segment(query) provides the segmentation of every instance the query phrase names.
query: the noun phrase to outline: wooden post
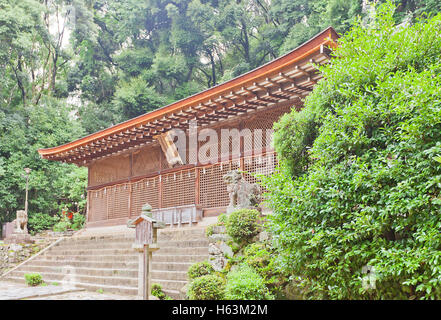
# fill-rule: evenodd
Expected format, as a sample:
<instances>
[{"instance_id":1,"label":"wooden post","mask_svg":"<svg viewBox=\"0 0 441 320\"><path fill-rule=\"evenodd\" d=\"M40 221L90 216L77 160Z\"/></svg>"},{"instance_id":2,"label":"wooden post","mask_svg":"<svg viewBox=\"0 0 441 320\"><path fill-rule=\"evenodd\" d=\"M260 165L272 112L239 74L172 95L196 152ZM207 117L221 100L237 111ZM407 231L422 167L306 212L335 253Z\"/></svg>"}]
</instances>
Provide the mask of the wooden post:
<instances>
[{"instance_id":1,"label":"wooden post","mask_svg":"<svg viewBox=\"0 0 441 320\"><path fill-rule=\"evenodd\" d=\"M152 253L156 250L151 250L148 245L144 245L143 248L137 249L138 253L138 262L139 266L138 271L138 296L144 300L149 300L151 292L151 281L152 259Z\"/></svg>"},{"instance_id":2,"label":"wooden post","mask_svg":"<svg viewBox=\"0 0 441 320\"><path fill-rule=\"evenodd\" d=\"M200 204L200 171L198 167L196 167L195 170L195 203L196 205Z\"/></svg>"},{"instance_id":3,"label":"wooden post","mask_svg":"<svg viewBox=\"0 0 441 320\"><path fill-rule=\"evenodd\" d=\"M144 300L148 300L151 292L151 281L152 259L152 253L160 248L157 245L157 228L165 228L165 224L159 223L154 219L152 218L151 207L149 204L143 206L141 215L133 220L128 222L128 227L136 228L135 237L135 242L132 247L134 249L138 252L138 296Z\"/></svg>"}]
</instances>

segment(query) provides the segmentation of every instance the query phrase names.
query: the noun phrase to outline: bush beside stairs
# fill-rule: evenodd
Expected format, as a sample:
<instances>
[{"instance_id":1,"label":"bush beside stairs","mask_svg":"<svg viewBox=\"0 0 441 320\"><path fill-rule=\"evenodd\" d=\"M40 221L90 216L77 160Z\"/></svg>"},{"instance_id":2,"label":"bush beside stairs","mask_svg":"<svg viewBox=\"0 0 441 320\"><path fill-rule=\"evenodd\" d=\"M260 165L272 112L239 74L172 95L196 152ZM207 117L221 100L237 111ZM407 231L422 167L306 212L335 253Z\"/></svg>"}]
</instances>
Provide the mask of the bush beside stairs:
<instances>
[{"instance_id":1,"label":"bush beside stairs","mask_svg":"<svg viewBox=\"0 0 441 320\"><path fill-rule=\"evenodd\" d=\"M3 280L24 282L24 274L29 273L40 273L46 283L70 284L91 291L100 291L124 295L130 300L137 295L138 277L138 259L137 252L131 247L134 240L133 235L122 234L116 235L84 236L65 238L38 256L30 259L14 270L4 275ZM192 263L208 260L208 241L205 235L205 228L196 226L191 228L163 229L158 232L158 242L160 249L153 254L152 269L152 283L157 283L161 285L165 294L175 299L184 299L185 295L180 291L188 283L187 271Z\"/></svg>"}]
</instances>

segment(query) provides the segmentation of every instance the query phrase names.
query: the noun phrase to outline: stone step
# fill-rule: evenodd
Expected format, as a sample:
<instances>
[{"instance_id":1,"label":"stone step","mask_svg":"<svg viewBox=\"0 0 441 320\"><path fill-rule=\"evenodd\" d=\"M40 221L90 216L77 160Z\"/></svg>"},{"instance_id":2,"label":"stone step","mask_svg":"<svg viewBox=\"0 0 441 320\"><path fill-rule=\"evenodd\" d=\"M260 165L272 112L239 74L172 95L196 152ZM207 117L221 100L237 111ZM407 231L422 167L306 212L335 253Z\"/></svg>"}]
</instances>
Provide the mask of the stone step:
<instances>
[{"instance_id":1,"label":"stone step","mask_svg":"<svg viewBox=\"0 0 441 320\"><path fill-rule=\"evenodd\" d=\"M54 248L48 252L45 253L45 255L79 255L83 256L85 255L89 256L106 255L127 255L125 254L131 255L136 254L136 251L132 249L101 249L97 248L89 249L85 249L81 250L69 248L70 249L60 249Z\"/></svg>"},{"instance_id":2,"label":"stone step","mask_svg":"<svg viewBox=\"0 0 441 320\"><path fill-rule=\"evenodd\" d=\"M76 287L85 289L86 290L95 292L101 289L105 293L112 293L122 295L126 295L128 299L134 299L138 292L138 289L134 287L117 286L105 285L101 284L99 285L91 283L86 283L76 282L75 285ZM19 283L24 283L24 279L20 277L9 277L7 281L11 281ZM46 283L56 282L61 285L63 282L59 280L49 279L50 278L45 278Z\"/></svg>"},{"instance_id":3,"label":"stone step","mask_svg":"<svg viewBox=\"0 0 441 320\"><path fill-rule=\"evenodd\" d=\"M205 239L205 227L192 227L194 228L182 229L162 229L158 231L158 241L173 240L187 240L191 239L196 240L201 240Z\"/></svg>"},{"instance_id":4,"label":"stone step","mask_svg":"<svg viewBox=\"0 0 441 320\"><path fill-rule=\"evenodd\" d=\"M35 259L31 261L26 265L33 266L71 266L81 268L98 268L119 269L123 268L134 269L138 269L138 263L137 259L132 262L114 262L112 261L108 262L97 260L84 261L66 260L58 261L54 260L42 259Z\"/></svg>"},{"instance_id":5,"label":"stone step","mask_svg":"<svg viewBox=\"0 0 441 320\"><path fill-rule=\"evenodd\" d=\"M158 240L158 245L160 249L172 247L179 248L188 247L186 248L197 247L208 247L209 243L206 239L200 240L181 240L183 241L169 240L165 241L163 240Z\"/></svg>"},{"instance_id":6,"label":"stone step","mask_svg":"<svg viewBox=\"0 0 441 320\"><path fill-rule=\"evenodd\" d=\"M193 264L193 263L202 261L207 260L208 260L209 256L207 252L207 254L197 255L174 255L166 254L158 255L159 250L153 254L153 261L156 262L165 262L169 263L178 262L189 263Z\"/></svg>"},{"instance_id":7,"label":"stone step","mask_svg":"<svg viewBox=\"0 0 441 320\"><path fill-rule=\"evenodd\" d=\"M165 255L204 255L204 254L208 255L208 246L206 247L198 247L184 248L166 247L162 248L154 253L154 256Z\"/></svg>"},{"instance_id":8,"label":"stone step","mask_svg":"<svg viewBox=\"0 0 441 320\"><path fill-rule=\"evenodd\" d=\"M46 260L59 261L89 261L87 262L99 260L105 262L137 262L138 258L137 254L125 255L103 255L99 254L93 255L63 255L47 253L41 257Z\"/></svg>"},{"instance_id":9,"label":"stone step","mask_svg":"<svg viewBox=\"0 0 441 320\"><path fill-rule=\"evenodd\" d=\"M187 284L187 281L181 280L166 280L154 278L152 278L152 283L156 283L161 285L164 291L167 290L173 290L178 291Z\"/></svg>"},{"instance_id":10,"label":"stone step","mask_svg":"<svg viewBox=\"0 0 441 320\"><path fill-rule=\"evenodd\" d=\"M72 277L72 282L75 286L77 282L78 283L94 284L100 286L100 285L115 286L132 287L137 288L138 282L137 278L128 277L112 276L98 276L80 275L78 274ZM68 276L65 274L59 273L41 272L42 279L47 282L54 281L60 282ZM16 277L24 279L24 274L29 273L26 271L22 271L14 270L10 275L10 277Z\"/></svg>"},{"instance_id":11,"label":"stone step","mask_svg":"<svg viewBox=\"0 0 441 320\"><path fill-rule=\"evenodd\" d=\"M102 235L98 236L94 236L74 237L66 239L69 243L77 243L77 244L94 242L99 243L112 243L133 242L134 238L134 235L123 235L117 236L105 235Z\"/></svg>"},{"instance_id":12,"label":"stone step","mask_svg":"<svg viewBox=\"0 0 441 320\"><path fill-rule=\"evenodd\" d=\"M99 249L132 249L133 240L132 242L122 243L110 242L112 243L83 243L79 244L75 243L67 243L63 242L53 247L54 250L58 250L73 249L78 250Z\"/></svg>"},{"instance_id":13,"label":"stone step","mask_svg":"<svg viewBox=\"0 0 441 320\"><path fill-rule=\"evenodd\" d=\"M166 280L180 280L184 281L188 280L187 272L183 271L162 271L152 270L151 275L152 278Z\"/></svg>"},{"instance_id":14,"label":"stone step","mask_svg":"<svg viewBox=\"0 0 441 320\"><path fill-rule=\"evenodd\" d=\"M188 262L158 262L154 259L153 258L152 265L152 270L157 271L183 271L187 272L188 268L194 263Z\"/></svg>"},{"instance_id":15,"label":"stone step","mask_svg":"<svg viewBox=\"0 0 441 320\"><path fill-rule=\"evenodd\" d=\"M136 278L138 275L138 268L126 269L118 269L96 268L84 268L74 267L69 265L61 266L42 266L28 265L21 268L17 269L17 271L24 271L32 273L38 273L42 274L51 273L59 273L65 275L69 272L79 276L85 275L86 276L93 276L112 277L116 276L125 277Z\"/></svg>"}]
</instances>

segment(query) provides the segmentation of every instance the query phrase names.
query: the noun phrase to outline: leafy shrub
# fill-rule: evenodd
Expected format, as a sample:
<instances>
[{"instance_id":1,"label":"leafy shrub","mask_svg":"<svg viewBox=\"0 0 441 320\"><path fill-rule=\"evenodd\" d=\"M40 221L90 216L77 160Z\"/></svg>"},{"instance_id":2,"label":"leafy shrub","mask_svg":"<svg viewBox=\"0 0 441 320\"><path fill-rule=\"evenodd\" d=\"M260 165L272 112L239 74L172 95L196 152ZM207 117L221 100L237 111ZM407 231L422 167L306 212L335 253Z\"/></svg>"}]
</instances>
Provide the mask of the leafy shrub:
<instances>
[{"instance_id":1,"label":"leafy shrub","mask_svg":"<svg viewBox=\"0 0 441 320\"><path fill-rule=\"evenodd\" d=\"M219 215L217 220L218 220L219 225L225 225L228 220L228 215L224 213Z\"/></svg>"},{"instance_id":2,"label":"leafy shrub","mask_svg":"<svg viewBox=\"0 0 441 320\"><path fill-rule=\"evenodd\" d=\"M71 227L74 230L78 230L82 229L86 221L86 216L80 213L74 213L73 215Z\"/></svg>"},{"instance_id":3,"label":"leafy shrub","mask_svg":"<svg viewBox=\"0 0 441 320\"><path fill-rule=\"evenodd\" d=\"M190 300L220 300L224 298L224 292L225 284L223 279L216 275L212 274L202 276L195 279L190 283L188 289L187 294Z\"/></svg>"},{"instance_id":4,"label":"leafy shrub","mask_svg":"<svg viewBox=\"0 0 441 320\"><path fill-rule=\"evenodd\" d=\"M160 284L153 283L151 287L151 293L154 297L155 296L161 300L171 300L171 298L164 293Z\"/></svg>"},{"instance_id":5,"label":"leafy shrub","mask_svg":"<svg viewBox=\"0 0 441 320\"><path fill-rule=\"evenodd\" d=\"M240 209L231 213L225 225L227 234L238 244L244 244L249 243L250 240L259 233L260 229L260 225L258 223L259 211L252 209Z\"/></svg>"},{"instance_id":6,"label":"leafy shrub","mask_svg":"<svg viewBox=\"0 0 441 320\"><path fill-rule=\"evenodd\" d=\"M301 110L300 112L293 108L291 112L284 115L274 125L274 142L278 156L284 159L283 163L289 171L291 175L295 176L303 173L309 165L310 161L308 157L308 151L312 146L315 139L318 134L319 120L320 113L311 112L309 109L307 111Z\"/></svg>"},{"instance_id":7,"label":"leafy shrub","mask_svg":"<svg viewBox=\"0 0 441 320\"><path fill-rule=\"evenodd\" d=\"M54 225L53 230L54 231L58 232L62 232L66 231L71 228L71 221L65 216L63 216L59 221L59 222Z\"/></svg>"},{"instance_id":8,"label":"leafy shrub","mask_svg":"<svg viewBox=\"0 0 441 320\"><path fill-rule=\"evenodd\" d=\"M228 215L224 213L218 216L217 223L209 225L206 229L206 236L208 237L212 235L214 227L220 226L224 226L225 224L228 219Z\"/></svg>"},{"instance_id":9,"label":"leafy shrub","mask_svg":"<svg viewBox=\"0 0 441 320\"><path fill-rule=\"evenodd\" d=\"M267 288L274 294L279 296L283 296L283 289L288 283L288 274L279 268L276 260L277 256L275 250L266 243L257 242L249 245L244 249L243 261L250 266L262 277Z\"/></svg>"},{"instance_id":10,"label":"leafy shrub","mask_svg":"<svg viewBox=\"0 0 441 320\"><path fill-rule=\"evenodd\" d=\"M205 231L206 238L207 237L208 237L212 235L213 233L213 231L214 227L218 224L214 224L207 226L207 227Z\"/></svg>"},{"instance_id":11,"label":"leafy shrub","mask_svg":"<svg viewBox=\"0 0 441 320\"><path fill-rule=\"evenodd\" d=\"M27 285L32 286L37 286L43 283L43 280L41 275L37 273L29 273L24 275Z\"/></svg>"},{"instance_id":12,"label":"leafy shrub","mask_svg":"<svg viewBox=\"0 0 441 320\"><path fill-rule=\"evenodd\" d=\"M282 169L268 180L269 204L275 210L271 218L272 234L280 252L284 269L308 282L310 297L333 299L441 299L441 272L439 254L441 246L441 214L441 168L434 158L441 154L441 15L406 27L396 28L393 17L393 6L389 3L378 8L375 19L369 28L357 25L340 40L332 64L320 67L324 77L306 99L304 113L317 114L315 110L322 110L319 117L311 117L321 126L309 152L300 152L303 142L296 145L297 137L291 142L275 143ZM287 118L277 127L279 138L293 136L298 125ZM301 162L308 165L299 176L289 157L291 152L305 158ZM368 265L374 270L376 290L363 285Z\"/></svg>"},{"instance_id":13,"label":"leafy shrub","mask_svg":"<svg viewBox=\"0 0 441 320\"><path fill-rule=\"evenodd\" d=\"M245 248L244 253L245 262L254 269L263 277L269 270L268 269L271 259L271 253L266 247L264 243L253 243Z\"/></svg>"},{"instance_id":14,"label":"leafy shrub","mask_svg":"<svg viewBox=\"0 0 441 320\"><path fill-rule=\"evenodd\" d=\"M49 214L37 213L32 213L34 214L29 214L29 218L28 223L29 232L33 235L40 232L46 230L50 230L57 223L58 219L58 217L54 216L50 216Z\"/></svg>"},{"instance_id":15,"label":"leafy shrub","mask_svg":"<svg viewBox=\"0 0 441 320\"><path fill-rule=\"evenodd\" d=\"M190 266L188 270L188 275L189 279L193 279L206 275L213 274L214 270L210 263L206 261L202 262L198 262Z\"/></svg>"},{"instance_id":16,"label":"leafy shrub","mask_svg":"<svg viewBox=\"0 0 441 320\"><path fill-rule=\"evenodd\" d=\"M225 289L225 298L228 300L268 300L274 298L269 292L265 285L264 280L255 270L246 264L242 264L237 269L230 272L227 276L227 281Z\"/></svg>"}]
</instances>

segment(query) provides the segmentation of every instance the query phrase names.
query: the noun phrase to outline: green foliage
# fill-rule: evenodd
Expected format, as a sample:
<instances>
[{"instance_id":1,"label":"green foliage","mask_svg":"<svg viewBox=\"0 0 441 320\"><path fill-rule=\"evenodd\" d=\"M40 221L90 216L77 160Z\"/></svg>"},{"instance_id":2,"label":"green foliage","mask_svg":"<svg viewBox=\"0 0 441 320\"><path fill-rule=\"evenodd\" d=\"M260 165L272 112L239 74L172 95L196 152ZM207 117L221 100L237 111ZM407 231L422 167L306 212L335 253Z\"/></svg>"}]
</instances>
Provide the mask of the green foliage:
<instances>
[{"instance_id":1,"label":"green foliage","mask_svg":"<svg viewBox=\"0 0 441 320\"><path fill-rule=\"evenodd\" d=\"M220 214L217 219L220 226L221 225L225 225L227 223L228 219L228 215L225 213L221 214Z\"/></svg>"},{"instance_id":2,"label":"green foliage","mask_svg":"<svg viewBox=\"0 0 441 320\"><path fill-rule=\"evenodd\" d=\"M190 266L187 273L190 280L192 280L202 276L211 274L215 271L214 270L210 263L206 261L202 261L204 262L198 262Z\"/></svg>"},{"instance_id":3,"label":"green foliage","mask_svg":"<svg viewBox=\"0 0 441 320\"><path fill-rule=\"evenodd\" d=\"M24 275L25 280L28 286L37 286L43 284L43 280L41 275L37 273L28 273Z\"/></svg>"},{"instance_id":4,"label":"green foliage","mask_svg":"<svg viewBox=\"0 0 441 320\"><path fill-rule=\"evenodd\" d=\"M217 219L217 223L212 224L207 227L205 231L206 236L208 237L212 235L215 227L224 226L228 219L228 215L226 214L220 214Z\"/></svg>"},{"instance_id":5,"label":"green foliage","mask_svg":"<svg viewBox=\"0 0 441 320\"><path fill-rule=\"evenodd\" d=\"M29 215L28 224L28 228L29 232L33 235L42 231L46 230L50 230L58 221L58 217L54 216L51 216L47 214L39 213L30 213Z\"/></svg>"},{"instance_id":6,"label":"green foliage","mask_svg":"<svg viewBox=\"0 0 441 320\"><path fill-rule=\"evenodd\" d=\"M151 295L155 296L161 300L173 300L163 292L161 284L153 283L151 287Z\"/></svg>"},{"instance_id":7,"label":"green foliage","mask_svg":"<svg viewBox=\"0 0 441 320\"><path fill-rule=\"evenodd\" d=\"M76 212L72 214L72 219L68 219L67 215L62 215L59 219L57 223L53 226L53 231L60 232L64 232L68 230L79 230L83 228L86 221L86 217L82 213Z\"/></svg>"},{"instance_id":8,"label":"green foliage","mask_svg":"<svg viewBox=\"0 0 441 320\"><path fill-rule=\"evenodd\" d=\"M227 276L227 282L225 288L225 299L230 300L267 300L274 299L274 296L270 294L268 290L265 285L264 280L255 270L246 264L242 264L236 269L230 272Z\"/></svg>"},{"instance_id":9,"label":"green foliage","mask_svg":"<svg viewBox=\"0 0 441 320\"><path fill-rule=\"evenodd\" d=\"M58 223L55 224L53 228L53 231L58 232L64 232L71 228L71 221L65 216L61 218Z\"/></svg>"},{"instance_id":10,"label":"green foliage","mask_svg":"<svg viewBox=\"0 0 441 320\"><path fill-rule=\"evenodd\" d=\"M246 244L250 242L252 238L258 234L260 230L260 226L258 222L259 214L258 210L250 209L240 209L231 213L225 225L227 234L237 243L242 245Z\"/></svg>"},{"instance_id":11,"label":"green foliage","mask_svg":"<svg viewBox=\"0 0 441 320\"><path fill-rule=\"evenodd\" d=\"M124 82L116 89L114 102L117 112L122 115L121 121L132 118L163 106L165 103L164 99L157 94L153 88L149 87L146 81L141 78L133 78L128 82Z\"/></svg>"},{"instance_id":12,"label":"green foliage","mask_svg":"<svg viewBox=\"0 0 441 320\"><path fill-rule=\"evenodd\" d=\"M294 108L290 113L284 114L274 126L274 144L278 155L283 159L283 163L291 173L293 175L300 175L306 170L309 164L308 150L310 149L318 133L317 115L312 112L303 110L299 112Z\"/></svg>"},{"instance_id":13,"label":"green foliage","mask_svg":"<svg viewBox=\"0 0 441 320\"><path fill-rule=\"evenodd\" d=\"M254 269L264 280L265 285L275 296L283 297L283 289L288 283L288 274L279 268L276 251L269 243L263 242L255 242L244 248L243 260L246 264Z\"/></svg>"},{"instance_id":14,"label":"green foliage","mask_svg":"<svg viewBox=\"0 0 441 320\"><path fill-rule=\"evenodd\" d=\"M280 262L285 271L301 278L310 298L345 299L441 299L441 272L439 255L441 244L439 229L441 225L441 166L433 159L441 153L441 105L439 101L441 84L441 15L404 27L396 28L395 11L389 3L377 8L376 15L367 28L358 23L339 42L332 64L321 68L325 79L318 84L306 100L303 117L316 119L317 135L308 151L301 154L305 132L294 132L299 126L299 118L292 115L286 117L276 126L279 138L293 136L292 141L279 141L275 147L282 151L280 172L273 175L268 181L268 203L274 210L270 225L280 258ZM376 289L372 290L363 285L366 265L375 268ZM307 164L300 173L289 154L299 155L302 164Z\"/></svg>"},{"instance_id":15,"label":"green foliage","mask_svg":"<svg viewBox=\"0 0 441 320\"><path fill-rule=\"evenodd\" d=\"M80 213L74 213L73 215L71 227L74 230L79 230L83 228L86 221L86 216Z\"/></svg>"},{"instance_id":16,"label":"green foliage","mask_svg":"<svg viewBox=\"0 0 441 320\"><path fill-rule=\"evenodd\" d=\"M224 297L224 290L225 284L223 279L216 275L212 274L213 275L205 275L197 278L192 281L189 285L188 289L187 294L190 300L222 300Z\"/></svg>"}]
</instances>

